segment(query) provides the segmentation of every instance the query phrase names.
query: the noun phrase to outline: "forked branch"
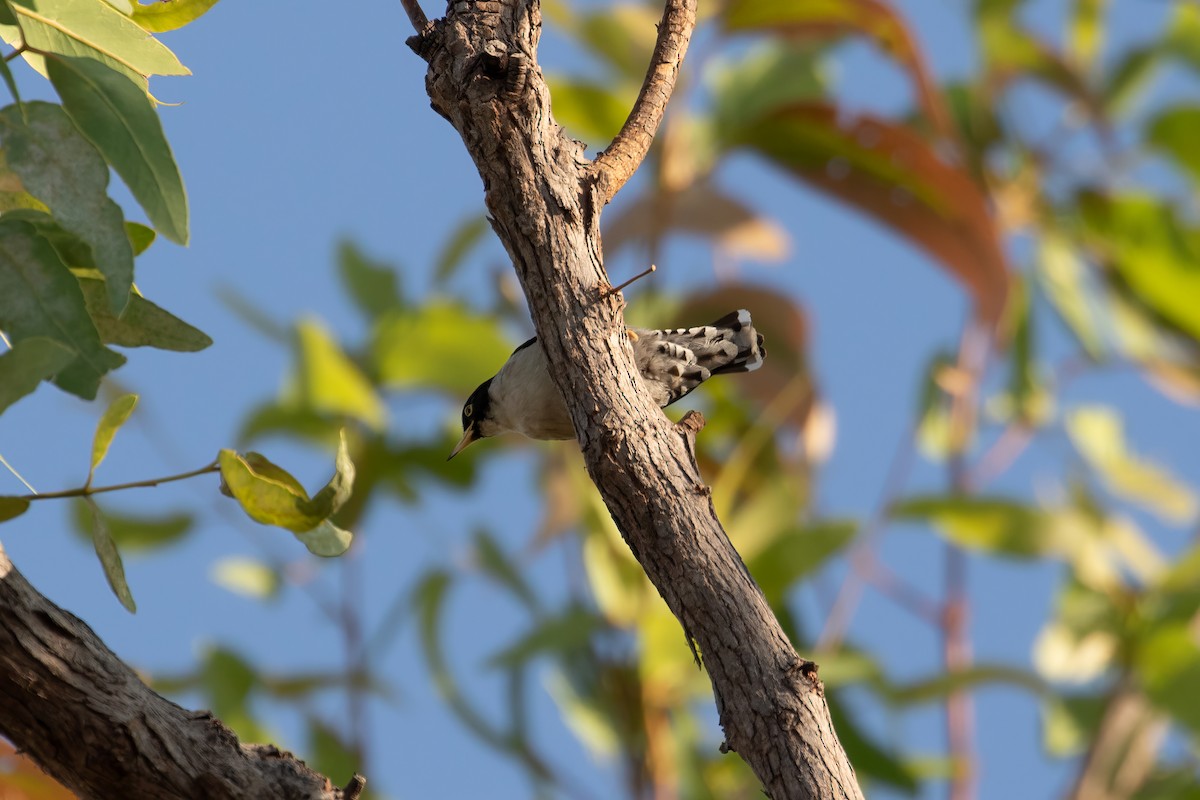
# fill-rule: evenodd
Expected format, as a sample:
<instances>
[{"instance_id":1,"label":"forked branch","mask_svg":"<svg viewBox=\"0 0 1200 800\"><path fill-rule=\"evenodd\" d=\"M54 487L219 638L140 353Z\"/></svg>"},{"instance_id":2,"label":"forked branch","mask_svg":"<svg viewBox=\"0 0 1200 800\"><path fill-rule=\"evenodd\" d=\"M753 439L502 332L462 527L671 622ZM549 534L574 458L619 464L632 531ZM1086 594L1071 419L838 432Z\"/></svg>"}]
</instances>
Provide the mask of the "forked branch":
<instances>
[{"instance_id":1,"label":"forked branch","mask_svg":"<svg viewBox=\"0 0 1200 800\"><path fill-rule=\"evenodd\" d=\"M656 43L644 81L633 108L618 134L608 148L596 157L589 171L599 194L600 206L607 204L635 172L648 153L673 91L696 21L696 0L667 0L662 19L659 24Z\"/></svg>"}]
</instances>

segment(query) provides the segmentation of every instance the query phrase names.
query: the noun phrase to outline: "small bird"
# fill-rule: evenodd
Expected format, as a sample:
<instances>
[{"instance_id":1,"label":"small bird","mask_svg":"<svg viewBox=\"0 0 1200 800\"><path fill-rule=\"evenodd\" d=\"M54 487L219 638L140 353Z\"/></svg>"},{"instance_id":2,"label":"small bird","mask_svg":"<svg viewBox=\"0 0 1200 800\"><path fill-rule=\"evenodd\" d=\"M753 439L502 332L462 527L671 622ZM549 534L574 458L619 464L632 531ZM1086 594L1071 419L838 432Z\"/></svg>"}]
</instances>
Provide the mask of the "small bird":
<instances>
[{"instance_id":1,"label":"small bird","mask_svg":"<svg viewBox=\"0 0 1200 800\"><path fill-rule=\"evenodd\" d=\"M641 376L655 401L664 408L685 396L713 375L754 371L761 366L766 353L761 335L753 328L749 311L737 310L705 326L663 330L630 329L628 333ZM481 384L469 397L462 410L463 436L448 458L452 458L475 441L512 430L534 439L572 439L576 436L569 412L550 376L546 356L535 336L518 347L494 377Z\"/></svg>"}]
</instances>

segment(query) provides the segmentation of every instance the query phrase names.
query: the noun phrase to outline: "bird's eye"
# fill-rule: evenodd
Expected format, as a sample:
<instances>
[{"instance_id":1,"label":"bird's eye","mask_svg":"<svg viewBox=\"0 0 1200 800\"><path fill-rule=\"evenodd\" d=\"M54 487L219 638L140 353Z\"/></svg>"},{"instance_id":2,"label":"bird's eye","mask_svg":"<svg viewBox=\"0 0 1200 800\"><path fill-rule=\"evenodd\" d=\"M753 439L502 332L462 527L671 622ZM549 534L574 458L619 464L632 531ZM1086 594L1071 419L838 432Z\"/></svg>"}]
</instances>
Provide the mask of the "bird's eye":
<instances>
[{"instance_id":1,"label":"bird's eye","mask_svg":"<svg viewBox=\"0 0 1200 800\"><path fill-rule=\"evenodd\" d=\"M463 411L464 416L469 418L469 417L473 416L473 404L468 403L464 408Z\"/></svg>"}]
</instances>

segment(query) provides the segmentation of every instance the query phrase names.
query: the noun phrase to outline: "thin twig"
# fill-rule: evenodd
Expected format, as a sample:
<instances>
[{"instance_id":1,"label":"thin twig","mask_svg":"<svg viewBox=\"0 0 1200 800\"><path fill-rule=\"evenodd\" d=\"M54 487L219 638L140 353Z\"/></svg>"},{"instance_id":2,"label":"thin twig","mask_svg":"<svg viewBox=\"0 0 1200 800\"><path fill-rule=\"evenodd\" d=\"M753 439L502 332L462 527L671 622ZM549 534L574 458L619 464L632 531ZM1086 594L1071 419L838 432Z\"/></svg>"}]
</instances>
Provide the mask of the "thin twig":
<instances>
[{"instance_id":1,"label":"thin twig","mask_svg":"<svg viewBox=\"0 0 1200 800\"><path fill-rule=\"evenodd\" d=\"M418 0L401 0L401 4L415 30L418 35L424 34L429 27L430 23L420 6Z\"/></svg>"},{"instance_id":2,"label":"thin twig","mask_svg":"<svg viewBox=\"0 0 1200 800\"><path fill-rule=\"evenodd\" d=\"M86 486L62 491L23 495L20 499L31 500L42 500L75 497L84 497L96 494L135 488L146 488L156 486L160 484L182 480L219 471L218 461L213 462L201 468L180 474L158 478L100 487L94 487Z\"/></svg>"},{"instance_id":3,"label":"thin twig","mask_svg":"<svg viewBox=\"0 0 1200 800\"><path fill-rule=\"evenodd\" d=\"M662 19L658 26L658 36L647 73L635 104L620 131L606 150L597 156L588 171L598 191L599 206L607 204L634 173L648 153L674 88L696 21L696 0L667 0Z\"/></svg>"}]
</instances>

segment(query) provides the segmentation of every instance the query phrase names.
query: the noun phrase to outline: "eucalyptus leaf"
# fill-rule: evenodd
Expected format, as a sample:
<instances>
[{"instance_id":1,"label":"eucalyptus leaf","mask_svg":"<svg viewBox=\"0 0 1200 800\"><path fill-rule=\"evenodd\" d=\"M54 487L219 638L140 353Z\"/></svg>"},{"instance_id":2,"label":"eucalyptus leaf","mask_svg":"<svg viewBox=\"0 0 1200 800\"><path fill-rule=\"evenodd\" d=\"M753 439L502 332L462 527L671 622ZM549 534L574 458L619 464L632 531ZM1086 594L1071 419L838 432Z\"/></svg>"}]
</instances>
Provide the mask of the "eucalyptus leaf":
<instances>
[{"instance_id":1,"label":"eucalyptus leaf","mask_svg":"<svg viewBox=\"0 0 1200 800\"><path fill-rule=\"evenodd\" d=\"M116 433L127 420L138 403L138 396L134 394L126 394L115 399L106 410L97 425L93 441L87 485L90 485L96 469L105 457Z\"/></svg>"},{"instance_id":2,"label":"eucalyptus leaf","mask_svg":"<svg viewBox=\"0 0 1200 800\"><path fill-rule=\"evenodd\" d=\"M74 360L77 355L74 350L52 339L40 337L32 337L16 342L12 350L0 356L0 413L22 397L33 392L42 381L50 379Z\"/></svg>"},{"instance_id":3,"label":"eucalyptus leaf","mask_svg":"<svg viewBox=\"0 0 1200 800\"><path fill-rule=\"evenodd\" d=\"M48 73L70 118L120 175L155 227L171 240L184 245L188 240L188 204L183 182L157 113L145 92L126 76L95 60L60 56L47 59Z\"/></svg>"},{"instance_id":4,"label":"eucalyptus leaf","mask_svg":"<svg viewBox=\"0 0 1200 800\"><path fill-rule=\"evenodd\" d=\"M103 568L107 580L112 590L124 607L131 613L136 613L136 605L127 583L120 554L101 513L91 497L85 499L92 511L92 539L94 548Z\"/></svg>"},{"instance_id":5,"label":"eucalyptus leaf","mask_svg":"<svg viewBox=\"0 0 1200 800\"><path fill-rule=\"evenodd\" d=\"M79 131L61 106L37 101L24 104L26 119L22 119L19 110L11 106L0 111L0 138L8 151L8 166L19 175L26 189L50 208L55 219L63 228L77 236L90 247L97 267L105 275L110 306L118 315L127 305L133 281L133 254L120 207L108 197L109 168L103 157Z\"/></svg>"}]
</instances>

